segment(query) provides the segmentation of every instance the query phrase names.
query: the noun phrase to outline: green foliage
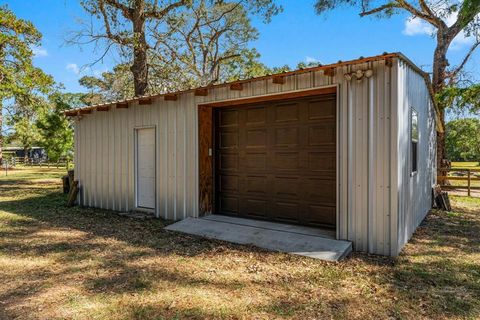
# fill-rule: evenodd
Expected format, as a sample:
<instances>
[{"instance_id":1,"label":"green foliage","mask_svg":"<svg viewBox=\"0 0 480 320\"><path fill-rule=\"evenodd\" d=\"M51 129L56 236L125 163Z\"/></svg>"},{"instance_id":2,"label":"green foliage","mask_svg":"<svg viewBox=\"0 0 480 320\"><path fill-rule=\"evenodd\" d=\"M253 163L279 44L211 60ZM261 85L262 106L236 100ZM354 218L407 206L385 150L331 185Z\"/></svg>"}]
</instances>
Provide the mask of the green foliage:
<instances>
[{"instance_id":1,"label":"green foliage","mask_svg":"<svg viewBox=\"0 0 480 320\"><path fill-rule=\"evenodd\" d=\"M10 128L11 133L9 137L10 142L20 146L27 150L29 149L39 142L41 138L36 124L36 120L41 113L47 108L48 108L47 103L43 97L32 94L25 94L18 97L12 105L5 106L9 114L6 118L6 123Z\"/></svg>"},{"instance_id":2,"label":"green foliage","mask_svg":"<svg viewBox=\"0 0 480 320\"><path fill-rule=\"evenodd\" d=\"M290 67L287 65L280 67L275 67L271 68L267 66L259 61L260 55L255 49L246 49L241 52L239 56L229 61L225 65L224 70L221 81L233 81L241 79L247 79L261 76L289 71Z\"/></svg>"},{"instance_id":3,"label":"green foliage","mask_svg":"<svg viewBox=\"0 0 480 320\"><path fill-rule=\"evenodd\" d=\"M15 129L13 138L19 140L26 149L30 146L38 139L36 128L33 124L35 107L39 95L48 93L53 83L53 78L46 74L40 69L35 67L32 62L33 54L32 47L40 45L41 35L31 22L16 18L14 13L5 6L0 6L0 165L2 161L3 131L4 127L3 118L5 100L14 101L13 108L14 112L10 112L7 121Z\"/></svg>"},{"instance_id":4,"label":"green foliage","mask_svg":"<svg viewBox=\"0 0 480 320\"><path fill-rule=\"evenodd\" d=\"M480 161L480 119L472 118L466 118L464 119L459 119L451 121L446 124L446 149L448 157L454 161Z\"/></svg>"},{"instance_id":5,"label":"green foliage","mask_svg":"<svg viewBox=\"0 0 480 320\"><path fill-rule=\"evenodd\" d=\"M120 64L115 66L112 71L103 72L100 77L90 76L84 76L79 81L80 84L91 91L83 98L87 104L96 104L107 101L112 101L123 100L134 95L133 77L127 64Z\"/></svg>"},{"instance_id":6,"label":"green foliage","mask_svg":"<svg viewBox=\"0 0 480 320\"><path fill-rule=\"evenodd\" d=\"M64 111L83 105L84 94L58 93L58 92L51 95L49 99L51 106L46 112L41 115L35 125L38 127L41 138L39 142L40 146L44 147L48 155L50 160L55 161L63 157L71 161L73 153L73 128L71 123L63 114Z\"/></svg>"},{"instance_id":7,"label":"green foliage","mask_svg":"<svg viewBox=\"0 0 480 320\"><path fill-rule=\"evenodd\" d=\"M462 87L456 86L451 86L447 87L437 94L437 99L439 102L439 104L445 106L455 113L463 113L465 112L473 114L480 114L480 84L477 83Z\"/></svg>"},{"instance_id":8,"label":"green foliage","mask_svg":"<svg viewBox=\"0 0 480 320\"><path fill-rule=\"evenodd\" d=\"M19 19L5 6L0 6L0 104L5 99L28 95L34 90L44 93L48 92L50 86L54 80L40 69L33 66L32 61L33 54L32 47L40 45L41 35L31 22Z\"/></svg>"}]
</instances>

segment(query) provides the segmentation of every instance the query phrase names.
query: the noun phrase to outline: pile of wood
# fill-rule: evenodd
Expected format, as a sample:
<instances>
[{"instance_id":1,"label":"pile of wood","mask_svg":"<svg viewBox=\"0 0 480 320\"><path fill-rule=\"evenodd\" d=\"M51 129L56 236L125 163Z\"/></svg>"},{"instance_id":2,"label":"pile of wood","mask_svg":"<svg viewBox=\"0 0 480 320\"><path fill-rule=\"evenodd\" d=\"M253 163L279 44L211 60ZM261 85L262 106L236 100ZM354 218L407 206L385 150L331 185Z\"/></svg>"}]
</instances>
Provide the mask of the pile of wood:
<instances>
[{"instance_id":1,"label":"pile of wood","mask_svg":"<svg viewBox=\"0 0 480 320\"><path fill-rule=\"evenodd\" d=\"M434 205L436 208L446 211L451 211L451 207L449 199L448 192L442 190L440 185L437 185L433 187L433 191Z\"/></svg>"},{"instance_id":2,"label":"pile of wood","mask_svg":"<svg viewBox=\"0 0 480 320\"><path fill-rule=\"evenodd\" d=\"M67 175L66 175L62 177L63 187L63 192L68 195L67 205L68 207L72 207L75 203L79 190L78 181L74 180L74 170L69 170Z\"/></svg>"}]
</instances>

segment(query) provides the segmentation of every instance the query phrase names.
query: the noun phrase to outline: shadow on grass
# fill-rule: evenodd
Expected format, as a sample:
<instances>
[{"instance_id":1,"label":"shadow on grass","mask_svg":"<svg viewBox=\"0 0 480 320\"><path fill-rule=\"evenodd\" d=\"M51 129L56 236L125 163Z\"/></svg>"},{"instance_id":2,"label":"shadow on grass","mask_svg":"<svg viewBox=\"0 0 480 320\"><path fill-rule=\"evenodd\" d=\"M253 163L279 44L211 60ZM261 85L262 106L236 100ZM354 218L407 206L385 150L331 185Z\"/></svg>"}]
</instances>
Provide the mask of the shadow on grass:
<instances>
[{"instance_id":1,"label":"shadow on grass","mask_svg":"<svg viewBox=\"0 0 480 320\"><path fill-rule=\"evenodd\" d=\"M121 217L110 211L88 208L65 208L66 197L54 188L38 188L32 185L30 197L0 202L0 210L17 215L21 218L2 221L0 251L10 257L50 258L49 268L33 268L26 273L10 275L20 284L4 290L0 295L5 307L17 305L46 293L60 283L79 287L87 296L113 297L126 294L148 294L162 287L187 289L194 296L198 290L208 290L225 297L225 301L254 293L243 290L252 285L269 299L244 306L241 310L272 317L328 317L347 318L381 316L404 318L478 317L479 313L480 289L480 264L472 258L480 251L480 221L467 214L431 213L401 256L395 259L355 253L345 261L335 264L270 252L246 246L236 245L165 231L165 221L155 219L143 221ZM124 305L125 311L119 318L131 319L170 318L233 318L243 315L231 308L208 310L197 305L179 306L169 301L145 302L135 300ZM218 276L208 276L207 266L190 270L189 263L199 262L196 258L207 260L206 265L210 266L232 251L236 255L248 257L252 276L244 275L235 280ZM0 192L9 191L14 184L1 182ZM334 293L339 289L349 290L349 285L356 295ZM5 318L12 318L19 315L4 308ZM355 311L360 300L364 305L365 312ZM23 305L24 311L33 315L35 310ZM256 265L260 265L268 270L256 272ZM361 285L355 286L356 278Z\"/></svg>"}]
</instances>

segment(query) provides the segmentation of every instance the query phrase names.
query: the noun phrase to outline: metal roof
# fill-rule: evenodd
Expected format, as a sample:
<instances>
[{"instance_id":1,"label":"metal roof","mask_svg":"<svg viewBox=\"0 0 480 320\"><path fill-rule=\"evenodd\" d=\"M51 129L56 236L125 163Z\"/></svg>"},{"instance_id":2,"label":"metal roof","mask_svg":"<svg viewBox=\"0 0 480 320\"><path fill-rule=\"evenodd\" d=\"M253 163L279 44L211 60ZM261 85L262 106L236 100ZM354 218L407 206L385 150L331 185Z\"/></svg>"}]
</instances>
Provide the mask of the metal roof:
<instances>
[{"instance_id":1,"label":"metal roof","mask_svg":"<svg viewBox=\"0 0 480 320\"><path fill-rule=\"evenodd\" d=\"M428 74L417 66L409 59L406 56L399 52L389 53L385 52L379 55L368 57L360 57L353 60L343 61L339 60L338 62L326 65L322 65L290 71L251 78L211 85L170 92L134 97L127 99L109 102L72 109L68 110L63 113L67 116L75 116L79 114L79 111L93 110L100 107L106 107L118 104L126 104L137 101L157 98L161 97L178 95L204 89L213 89L228 86L273 78L282 77L299 74L323 70L327 70L350 65L354 65L373 61L384 60L395 58L399 58L410 66L423 76L429 87L430 78ZM433 92L430 91L431 97L435 107L437 117L437 126L439 131L443 131L438 115L439 115L439 111L433 96Z\"/></svg>"}]
</instances>

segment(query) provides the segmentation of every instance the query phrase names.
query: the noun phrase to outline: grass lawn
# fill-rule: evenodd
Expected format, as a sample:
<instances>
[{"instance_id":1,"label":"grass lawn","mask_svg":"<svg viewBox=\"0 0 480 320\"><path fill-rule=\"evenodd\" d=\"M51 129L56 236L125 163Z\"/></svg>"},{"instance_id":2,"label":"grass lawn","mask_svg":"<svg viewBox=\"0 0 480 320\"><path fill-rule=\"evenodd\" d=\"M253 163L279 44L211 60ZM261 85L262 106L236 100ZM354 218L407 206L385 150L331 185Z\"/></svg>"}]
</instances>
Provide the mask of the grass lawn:
<instances>
[{"instance_id":1,"label":"grass lawn","mask_svg":"<svg viewBox=\"0 0 480 320\"><path fill-rule=\"evenodd\" d=\"M473 169L480 169L480 162L452 162L452 168L456 168Z\"/></svg>"},{"instance_id":2,"label":"grass lawn","mask_svg":"<svg viewBox=\"0 0 480 320\"><path fill-rule=\"evenodd\" d=\"M433 211L397 260L355 253L341 263L328 263L304 257L264 251L251 247L206 240L164 231L162 220L139 221L121 217L102 210L64 207L65 197L60 191L59 177L63 170L37 168L15 171L0 180L0 319L214 319L274 319L285 318L308 319L399 319L480 318L480 199L453 197L454 212Z\"/></svg>"}]
</instances>

